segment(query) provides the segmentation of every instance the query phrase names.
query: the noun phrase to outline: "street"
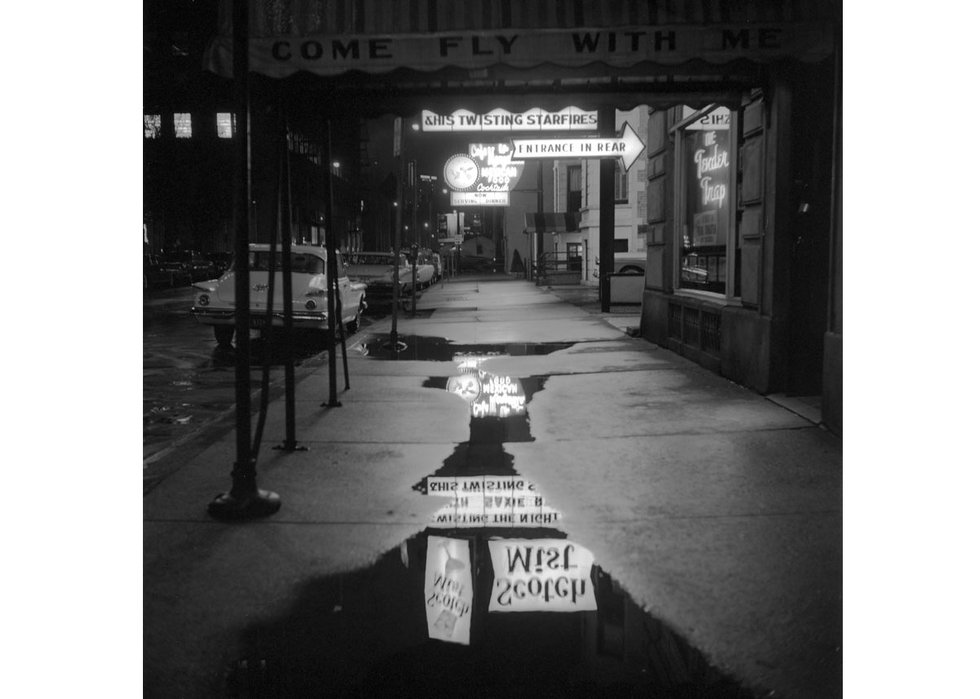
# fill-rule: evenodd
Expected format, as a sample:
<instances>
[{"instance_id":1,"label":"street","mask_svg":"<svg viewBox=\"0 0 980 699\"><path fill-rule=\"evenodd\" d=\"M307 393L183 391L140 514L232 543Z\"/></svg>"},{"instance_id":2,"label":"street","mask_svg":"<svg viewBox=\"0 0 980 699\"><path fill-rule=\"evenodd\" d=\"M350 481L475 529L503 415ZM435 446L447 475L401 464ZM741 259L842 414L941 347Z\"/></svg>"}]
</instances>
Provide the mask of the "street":
<instances>
[{"instance_id":1,"label":"street","mask_svg":"<svg viewBox=\"0 0 980 699\"><path fill-rule=\"evenodd\" d=\"M207 442L233 425L236 354L233 349L219 347L211 328L196 321L190 314L192 290L188 287L151 292L144 295L143 352L143 453L144 489L151 487L169 472L180 459L174 459L175 451L186 445ZM261 388L263 368L268 359L271 392L280 391L284 370L284 358L281 344L269 343L257 331L252 333L250 362L253 394ZM309 334L298 334L294 346L294 364L301 375L304 367L318 362L317 357L327 349L325 339ZM390 312L390 308L376 304L367 310L362 318L362 329L366 330Z\"/></svg>"}]
</instances>

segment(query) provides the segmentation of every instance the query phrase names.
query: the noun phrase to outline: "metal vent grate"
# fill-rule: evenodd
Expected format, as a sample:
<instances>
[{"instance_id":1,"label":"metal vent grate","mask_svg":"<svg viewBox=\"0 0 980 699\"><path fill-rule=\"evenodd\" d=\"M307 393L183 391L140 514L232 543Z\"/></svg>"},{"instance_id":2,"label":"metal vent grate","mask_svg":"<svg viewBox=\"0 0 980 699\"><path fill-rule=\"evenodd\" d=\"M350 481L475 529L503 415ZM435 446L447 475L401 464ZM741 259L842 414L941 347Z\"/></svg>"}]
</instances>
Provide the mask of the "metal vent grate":
<instances>
[{"instance_id":1,"label":"metal vent grate","mask_svg":"<svg viewBox=\"0 0 980 699\"><path fill-rule=\"evenodd\" d=\"M705 312L701 312L701 343L704 350L717 354L721 352L721 319L720 314Z\"/></svg>"},{"instance_id":2,"label":"metal vent grate","mask_svg":"<svg viewBox=\"0 0 980 699\"><path fill-rule=\"evenodd\" d=\"M677 304L669 304L668 311L668 336L673 339L683 340L682 327L682 319L683 307Z\"/></svg>"},{"instance_id":3,"label":"metal vent grate","mask_svg":"<svg viewBox=\"0 0 980 699\"><path fill-rule=\"evenodd\" d=\"M681 303L670 303L668 307L668 337L681 342L685 345L718 357L721 351L721 314L705 310L697 306L688 306Z\"/></svg>"}]
</instances>

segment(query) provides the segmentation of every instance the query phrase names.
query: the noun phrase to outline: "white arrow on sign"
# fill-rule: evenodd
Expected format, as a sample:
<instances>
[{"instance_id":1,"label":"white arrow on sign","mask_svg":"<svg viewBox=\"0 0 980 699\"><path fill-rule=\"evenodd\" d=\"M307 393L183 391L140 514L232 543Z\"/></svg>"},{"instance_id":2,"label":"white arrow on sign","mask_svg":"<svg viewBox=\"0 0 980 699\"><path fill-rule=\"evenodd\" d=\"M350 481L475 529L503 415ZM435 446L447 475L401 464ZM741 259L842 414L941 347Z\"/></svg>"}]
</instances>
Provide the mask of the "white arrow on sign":
<instances>
[{"instance_id":1,"label":"white arrow on sign","mask_svg":"<svg viewBox=\"0 0 980 699\"><path fill-rule=\"evenodd\" d=\"M516 160L535 158L568 159L621 158L623 169L628 170L644 149L645 145L640 139L629 123L625 123L619 137L611 138L572 138L550 139L513 139L514 152L512 158Z\"/></svg>"}]
</instances>

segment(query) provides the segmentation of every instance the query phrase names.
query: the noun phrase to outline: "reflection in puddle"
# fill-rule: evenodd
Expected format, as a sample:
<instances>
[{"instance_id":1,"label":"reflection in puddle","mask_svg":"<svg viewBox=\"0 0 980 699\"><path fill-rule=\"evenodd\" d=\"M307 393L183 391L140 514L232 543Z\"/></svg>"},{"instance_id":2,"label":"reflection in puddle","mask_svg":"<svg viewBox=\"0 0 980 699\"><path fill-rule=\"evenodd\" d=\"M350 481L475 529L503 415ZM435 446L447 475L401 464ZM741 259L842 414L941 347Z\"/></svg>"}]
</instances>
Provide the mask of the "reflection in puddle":
<instances>
[{"instance_id":1,"label":"reflection in puddle","mask_svg":"<svg viewBox=\"0 0 980 699\"><path fill-rule=\"evenodd\" d=\"M286 363L287 355L285 338L283 332L276 330L249 338L250 359L249 364L254 368L263 366L267 362L272 366L282 366ZM329 349L329 340L323 332L309 332L296 331L293 337L292 348L293 363L298 367L303 361ZM216 344L213 349L207 366L214 368L222 368L235 367L237 360L237 352L234 346Z\"/></svg>"},{"instance_id":2,"label":"reflection in puddle","mask_svg":"<svg viewBox=\"0 0 980 699\"><path fill-rule=\"evenodd\" d=\"M593 553L560 530L561 513L533 481L517 473L505 446L508 441L531 441L526 406L548 377L517 378L494 375L481 369L482 359L471 350L450 356L460 371L459 378L430 379L425 385L452 392L470 405L471 439L459 445L437 471L413 486L416 495L443 500L424 529L366 569L308 581L285 616L250 627L243 636L244 657L229 673L227 688L231 696L319 696L378 697L383 696L750 697L754 694L714 668L680 636L642 610L594 558Z\"/></svg>"},{"instance_id":3,"label":"reflection in puddle","mask_svg":"<svg viewBox=\"0 0 980 699\"><path fill-rule=\"evenodd\" d=\"M367 356L374 359L413 361L451 361L458 357L475 357L544 355L570 347L575 343L507 343L471 345L453 343L442 337L404 335L398 337L404 348L397 352L391 352L390 338L381 336L376 337L366 342L363 347Z\"/></svg>"}]
</instances>

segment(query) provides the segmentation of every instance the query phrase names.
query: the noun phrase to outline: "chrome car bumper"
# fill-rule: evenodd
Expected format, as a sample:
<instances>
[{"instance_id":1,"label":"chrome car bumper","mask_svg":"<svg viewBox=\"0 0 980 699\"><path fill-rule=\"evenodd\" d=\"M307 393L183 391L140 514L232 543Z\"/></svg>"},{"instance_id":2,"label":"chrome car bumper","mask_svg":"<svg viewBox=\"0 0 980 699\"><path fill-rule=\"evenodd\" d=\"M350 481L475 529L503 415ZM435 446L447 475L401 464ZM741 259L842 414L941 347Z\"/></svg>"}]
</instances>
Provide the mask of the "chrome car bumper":
<instances>
[{"instance_id":1,"label":"chrome car bumper","mask_svg":"<svg viewBox=\"0 0 980 699\"><path fill-rule=\"evenodd\" d=\"M191 307L192 314L198 322L209 325L234 325L236 321L234 310L219 310L196 307ZM329 315L324 312L294 311L292 315L292 322L295 327L302 328L311 328L327 330L329 326ZM268 314L264 311L249 311L249 327L265 327L268 322ZM285 314L281 311L272 311L272 327L283 327Z\"/></svg>"}]
</instances>

